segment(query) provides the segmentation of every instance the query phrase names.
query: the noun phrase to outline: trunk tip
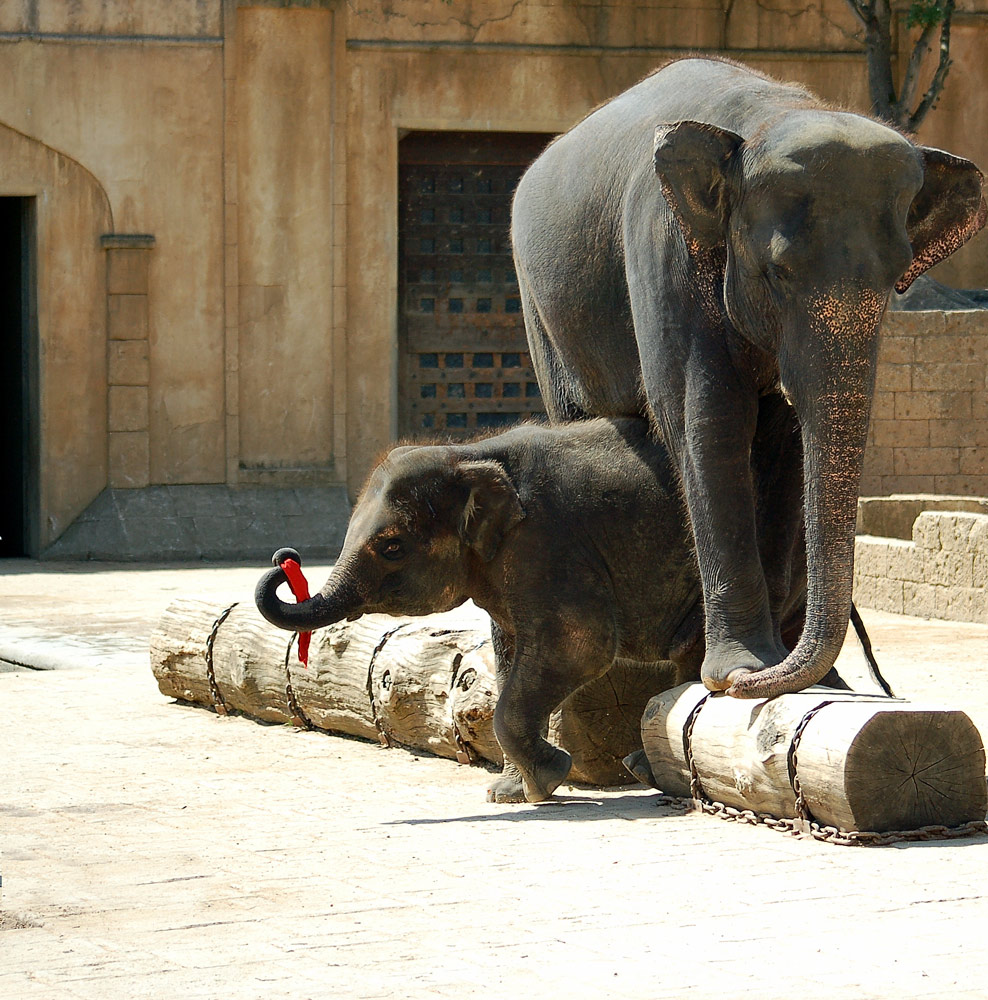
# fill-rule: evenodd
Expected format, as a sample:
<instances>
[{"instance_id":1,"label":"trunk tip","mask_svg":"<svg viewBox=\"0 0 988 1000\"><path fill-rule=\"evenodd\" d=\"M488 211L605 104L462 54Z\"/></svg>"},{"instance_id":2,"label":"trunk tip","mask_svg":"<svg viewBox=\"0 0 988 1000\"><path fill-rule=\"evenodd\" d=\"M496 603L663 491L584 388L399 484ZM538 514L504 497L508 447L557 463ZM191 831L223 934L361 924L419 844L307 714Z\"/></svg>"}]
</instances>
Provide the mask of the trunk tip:
<instances>
[{"instance_id":1,"label":"trunk tip","mask_svg":"<svg viewBox=\"0 0 988 1000\"><path fill-rule=\"evenodd\" d=\"M272 557L272 565L279 567L287 560L291 560L301 566L302 561L298 551L290 547L283 547L276 551Z\"/></svg>"}]
</instances>

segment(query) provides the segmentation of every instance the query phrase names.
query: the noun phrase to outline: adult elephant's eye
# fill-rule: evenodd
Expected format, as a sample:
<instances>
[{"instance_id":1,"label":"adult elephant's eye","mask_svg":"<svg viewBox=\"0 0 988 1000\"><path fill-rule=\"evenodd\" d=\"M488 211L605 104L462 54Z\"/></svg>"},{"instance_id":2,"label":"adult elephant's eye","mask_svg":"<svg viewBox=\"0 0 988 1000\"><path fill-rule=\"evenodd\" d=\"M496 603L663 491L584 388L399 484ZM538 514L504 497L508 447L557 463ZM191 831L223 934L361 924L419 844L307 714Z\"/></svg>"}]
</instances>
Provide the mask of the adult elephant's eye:
<instances>
[{"instance_id":1,"label":"adult elephant's eye","mask_svg":"<svg viewBox=\"0 0 988 1000\"><path fill-rule=\"evenodd\" d=\"M391 560L397 560L403 558L405 553L402 543L397 539L391 539L381 544L379 551L380 555L385 558Z\"/></svg>"}]
</instances>

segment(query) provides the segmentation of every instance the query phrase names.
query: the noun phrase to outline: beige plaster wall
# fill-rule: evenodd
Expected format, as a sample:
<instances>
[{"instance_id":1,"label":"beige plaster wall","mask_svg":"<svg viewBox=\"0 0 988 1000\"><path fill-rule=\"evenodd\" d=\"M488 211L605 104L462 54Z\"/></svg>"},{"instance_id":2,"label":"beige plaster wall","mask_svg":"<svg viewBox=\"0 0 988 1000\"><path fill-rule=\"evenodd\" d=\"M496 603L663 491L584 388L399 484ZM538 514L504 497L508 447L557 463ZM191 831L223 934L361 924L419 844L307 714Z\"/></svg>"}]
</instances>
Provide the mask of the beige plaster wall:
<instances>
[{"instance_id":1,"label":"beige plaster wall","mask_svg":"<svg viewBox=\"0 0 988 1000\"><path fill-rule=\"evenodd\" d=\"M237 165L239 312L239 478L243 481L290 481L334 480L334 209L333 198L335 66L333 11L244 8L237 13Z\"/></svg>"},{"instance_id":2,"label":"beige plaster wall","mask_svg":"<svg viewBox=\"0 0 988 1000\"><path fill-rule=\"evenodd\" d=\"M104 190L88 171L71 159L7 126L0 125L0 195L35 198L38 350L39 358L40 462L42 470L38 540L42 548L61 533L105 485L107 470L106 423L107 419L105 262L98 237L112 225L110 207Z\"/></svg>"},{"instance_id":3,"label":"beige plaster wall","mask_svg":"<svg viewBox=\"0 0 988 1000\"><path fill-rule=\"evenodd\" d=\"M224 479L223 408L223 337L222 86L220 46L210 44L78 44L25 40L0 44L3 74L11 83L0 91L0 120L71 156L99 179L109 199L117 232L154 233L157 243L150 260L149 299L151 480L159 483L216 482Z\"/></svg>"}]
</instances>

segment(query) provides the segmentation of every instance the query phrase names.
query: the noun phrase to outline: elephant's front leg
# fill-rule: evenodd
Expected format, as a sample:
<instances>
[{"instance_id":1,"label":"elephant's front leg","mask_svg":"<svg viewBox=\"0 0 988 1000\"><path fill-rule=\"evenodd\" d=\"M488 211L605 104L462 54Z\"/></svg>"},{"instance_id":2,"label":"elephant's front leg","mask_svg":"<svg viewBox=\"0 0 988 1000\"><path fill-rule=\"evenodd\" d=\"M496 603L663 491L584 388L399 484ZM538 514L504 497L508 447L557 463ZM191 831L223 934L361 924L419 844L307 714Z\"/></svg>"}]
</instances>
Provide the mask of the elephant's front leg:
<instances>
[{"instance_id":1,"label":"elephant's front leg","mask_svg":"<svg viewBox=\"0 0 988 1000\"><path fill-rule=\"evenodd\" d=\"M511 661L498 669L499 695L494 718L494 729L505 758L504 772L489 788L488 799L495 802L541 801L548 798L569 773L572 759L566 751L551 745L546 738L549 718L553 710L582 685L605 672L614 658L605 651L600 635L574 621L567 628L560 623L539 622L533 629L517 636Z\"/></svg>"},{"instance_id":2,"label":"elephant's front leg","mask_svg":"<svg viewBox=\"0 0 988 1000\"><path fill-rule=\"evenodd\" d=\"M759 548L750 457L758 410L757 395L735 385L744 379L729 370L722 370L720 380L702 376L687 386L679 457L685 496L694 534L704 599L705 625L705 654L700 677L710 690L727 690L736 671L756 671L782 661L787 656L775 622Z\"/></svg>"}]
</instances>

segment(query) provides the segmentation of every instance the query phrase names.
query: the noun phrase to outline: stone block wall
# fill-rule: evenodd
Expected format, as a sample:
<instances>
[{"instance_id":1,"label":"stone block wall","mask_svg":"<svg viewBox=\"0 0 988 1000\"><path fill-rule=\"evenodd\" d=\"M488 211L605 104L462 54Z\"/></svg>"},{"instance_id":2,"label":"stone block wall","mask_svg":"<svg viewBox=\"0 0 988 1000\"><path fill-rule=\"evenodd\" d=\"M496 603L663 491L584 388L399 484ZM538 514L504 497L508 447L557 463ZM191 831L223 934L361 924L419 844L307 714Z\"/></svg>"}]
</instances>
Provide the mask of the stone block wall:
<instances>
[{"instance_id":1,"label":"stone block wall","mask_svg":"<svg viewBox=\"0 0 988 1000\"><path fill-rule=\"evenodd\" d=\"M988 623L988 514L924 510L914 521L911 540L863 535L856 537L854 600L861 607L928 618L984 623Z\"/></svg>"},{"instance_id":2,"label":"stone block wall","mask_svg":"<svg viewBox=\"0 0 988 1000\"><path fill-rule=\"evenodd\" d=\"M871 424L860 493L864 496L886 496L897 493L955 494L969 496L988 496L988 310L947 312L897 312L888 314L881 341Z\"/></svg>"}]
</instances>

